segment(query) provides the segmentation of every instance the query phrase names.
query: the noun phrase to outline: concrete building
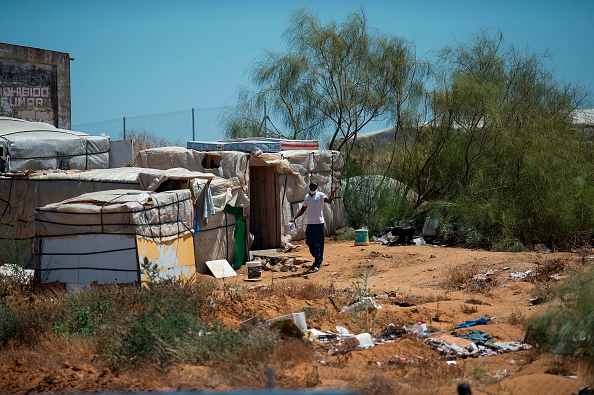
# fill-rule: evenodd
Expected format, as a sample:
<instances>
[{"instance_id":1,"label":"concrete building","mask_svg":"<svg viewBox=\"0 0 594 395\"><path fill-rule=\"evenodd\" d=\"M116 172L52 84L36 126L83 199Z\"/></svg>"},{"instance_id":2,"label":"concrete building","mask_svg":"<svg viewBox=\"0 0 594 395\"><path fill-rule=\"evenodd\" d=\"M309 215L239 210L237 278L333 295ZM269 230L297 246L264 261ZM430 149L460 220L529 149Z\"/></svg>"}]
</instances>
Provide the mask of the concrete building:
<instances>
[{"instance_id":1,"label":"concrete building","mask_svg":"<svg viewBox=\"0 0 594 395\"><path fill-rule=\"evenodd\" d=\"M68 53L59 52L4 43L0 43L0 116L16 118L31 121L38 121L48 123L60 129L71 129L71 100L70 77L70 61L73 60Z\"/></svg>"}]
</instances>

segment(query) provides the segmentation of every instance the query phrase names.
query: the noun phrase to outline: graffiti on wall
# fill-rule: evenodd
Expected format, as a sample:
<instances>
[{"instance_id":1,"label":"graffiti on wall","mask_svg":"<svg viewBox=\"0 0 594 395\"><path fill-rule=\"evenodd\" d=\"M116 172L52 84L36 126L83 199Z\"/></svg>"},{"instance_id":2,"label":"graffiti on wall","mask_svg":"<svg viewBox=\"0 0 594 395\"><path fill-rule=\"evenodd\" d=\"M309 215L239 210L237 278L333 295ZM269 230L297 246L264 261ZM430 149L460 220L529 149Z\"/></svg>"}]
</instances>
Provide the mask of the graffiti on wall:
<instances>
[{"instance_id":1,"label":"graffiti on wall","mask_svg":"<svg viewBox=\"0 0 594 395\"><path fill-rule=\"evenodd\" d=\"M0 60L0 116L5 116L35 121L41 121L55 124L54 114L56 113L55 102L56 71L54 67L33 64L21 63Z\"/></svg>"}]
</instances>

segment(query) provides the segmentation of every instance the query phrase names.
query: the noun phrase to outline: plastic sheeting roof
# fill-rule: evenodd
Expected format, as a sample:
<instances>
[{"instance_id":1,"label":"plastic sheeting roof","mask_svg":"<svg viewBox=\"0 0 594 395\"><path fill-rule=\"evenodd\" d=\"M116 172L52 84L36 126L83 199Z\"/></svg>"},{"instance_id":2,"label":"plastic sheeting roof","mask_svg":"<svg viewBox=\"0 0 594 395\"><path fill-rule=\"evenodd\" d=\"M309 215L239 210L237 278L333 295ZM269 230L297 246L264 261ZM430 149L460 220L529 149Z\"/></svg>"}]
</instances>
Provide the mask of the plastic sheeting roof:
<instances>
[{"instance_id":1,"label":"plastic sheeting roof","mask_svg":"<svg viewBox=\"0 0 594 395\"><path fill-rule=\"evenodd\" d=\"M53 236L83 234L133 234L163 240L178 236L191 230L193 226L194 217L193 204L190 198L190 190L178 190L159 193L121 189L107 191L93 192L38 208L35 213L35 227L37 236Z\"/></svg>"},{"instance_id":2,"label":"plastic sheeting roof","mask_svg":"<svg viewBox=\"0 0 594 395\"><path fill-rule=\"evenodd\" d=\"M82 170L107 168L109 164L109 151L110 145L109 138L104 136L93 136L85 133L57 128L52 125L41 122L32 122L14 118L0 117L0 146L5 164L5 171L10 172L32 170L59 169L75 169Z\"/></svg>"}]
</instances>

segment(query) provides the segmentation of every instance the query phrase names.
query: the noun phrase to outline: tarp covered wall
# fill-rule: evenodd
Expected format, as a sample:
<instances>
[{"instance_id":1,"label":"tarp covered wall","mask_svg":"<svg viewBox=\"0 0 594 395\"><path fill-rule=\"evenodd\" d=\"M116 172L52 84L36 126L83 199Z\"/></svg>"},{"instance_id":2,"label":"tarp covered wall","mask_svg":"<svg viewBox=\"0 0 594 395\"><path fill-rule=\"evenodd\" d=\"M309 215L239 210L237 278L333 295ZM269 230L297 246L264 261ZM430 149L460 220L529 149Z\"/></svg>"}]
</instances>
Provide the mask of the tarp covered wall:
<instances>
[{"instance_id":1,"label":"tarp covered wall","mask_svg":"<svg viewBox=\"0 0 594 395\"><path fill-rule=\"evenodd\" d=\"M323 150L295 150L291 151L284 151L280 154L270 153L262 153L253 157L275 167L279 176L280 195L282 211L281 220L283 237L289 240L301 240L305 238L305 228L307 224L306 215L302 216L296 223L295 230L289 231L287 227L289 220L299 209L308 190L309 183L312 179L318 181L318 190L325 193L329 196L333 187L341 185L341 176L340 171L343 165L342 158L339 151ZM338 190L332 203L324 205L325 235L334 235L337 229L346 226L347 220L341 191Z\"/></svg>"},{"instance_id":2,"label":"tarp covered wall","mask_svg":"<svg viewBox=\"0 0 594 395\"><path fill-rule=\"evenodd\" d=\"M124 189L156 191L162 187L169 186L169 189L176 189L189 188L190 180L201 180L205 182L216 178L211 174L207 174L179 169L162 170L130 167L111 169L105 169L81 172L35 172L22 175L0 176L0 214L3 223L15 227L15 236L19 238L32 238L35 234L33 223L35 208L76 197L86 193L119 189ZM186 185L169 185L176 182ZM221 180L224 184L229 182Z\"/></svg>"},{"instance_id":3,"label":"tarp covered wall","mask_svg":"<svg viewBox=\"0 0 594 395\"><path fill-rule=\"evenodd\" d=\"M14 118L0 117L0 144L2 160L0 171L13 172L32 170L44 170L51 169L74 170L104 169L109 167L109 158L110 142L107 136L95 136L80 132L55 128L53 125L41 122L31 122Z\"/></svg>"},{"instance_id":4,"label":"tarp covered wall","mask_svg":"<svg viewBox=\"0 0 594 395\"><path fill-rule=\"evenodd\" d=\"M301 240L305 238L306 220L298 221L295 231L289 231L286 225L291 217L299 208L307 192L310 179L316 179L319 183L319 190L329 195L333 186L340 186L343 162L340 152L327 150L289 150L278 153L266 153L258 152L249 154L235 151L219 151L205 152L177 147L166 147L142 150L137 157L137 165L165 169L171 166L183 167L193 171L208 172L224 178L237 180L249 196L249 167L254 164L259 165L274 166L279 177L279 197L281 209L281 234L284 240ZM332 204L325 206L324 214L326 225L326 235L332 235L340 227L346 226L347 220L341 191L338 191ZM222 158L218 163L219 167L205 168L205 165L212 164L216 157ZM249 219L249 210L244 210L244 215Z\"/></svg>"},{"instance_id":5,"label":"tarp covered wall","mask_svg":"<svg viewBox=\"0 0 594 395\"><path fill-rule=\"evenodd\" d=\"M139 282L142 272L146 279L152 265L156 265L156 280L193 275L195 271L193 245L191 237L193 230L194 212L190 189L158 193L129 190L115 190L89 193L70 199L38 208L35 213L35 227L39 242L37 268L41 282L59 282L68 284L111 283ZM145 256L148 260L146 268L142 266ZM189 255L184 247L190 242Z\"/></svg>"}]
</instances>

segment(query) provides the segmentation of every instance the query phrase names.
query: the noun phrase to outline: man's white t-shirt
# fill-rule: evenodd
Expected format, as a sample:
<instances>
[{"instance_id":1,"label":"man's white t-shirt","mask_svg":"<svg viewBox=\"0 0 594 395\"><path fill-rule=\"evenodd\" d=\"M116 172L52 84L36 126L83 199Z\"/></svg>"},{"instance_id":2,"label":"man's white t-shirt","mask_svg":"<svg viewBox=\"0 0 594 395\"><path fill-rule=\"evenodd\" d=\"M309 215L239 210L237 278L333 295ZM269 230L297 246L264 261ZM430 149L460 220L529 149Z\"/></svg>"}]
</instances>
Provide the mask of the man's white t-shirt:
<instances>
[{"instance_id":1,"label":"man's white t-shirt","mask_svg":"<svg viewBox=\"0 0 594 395\"><path fill-rule=\"evenodd\" d=\"M322 192L316 191L314 195L306 194L304 201L304 206L308 207L307 211L308 219L308 224L324 224L323 207L324 209L325 200L328 196Z\"/></svg>"}]
</instances>

